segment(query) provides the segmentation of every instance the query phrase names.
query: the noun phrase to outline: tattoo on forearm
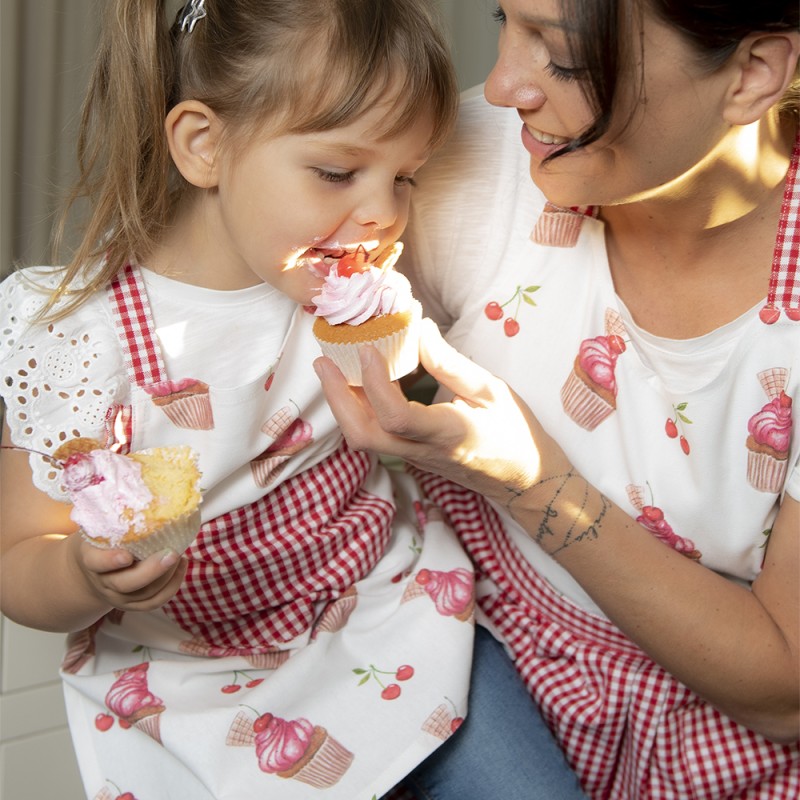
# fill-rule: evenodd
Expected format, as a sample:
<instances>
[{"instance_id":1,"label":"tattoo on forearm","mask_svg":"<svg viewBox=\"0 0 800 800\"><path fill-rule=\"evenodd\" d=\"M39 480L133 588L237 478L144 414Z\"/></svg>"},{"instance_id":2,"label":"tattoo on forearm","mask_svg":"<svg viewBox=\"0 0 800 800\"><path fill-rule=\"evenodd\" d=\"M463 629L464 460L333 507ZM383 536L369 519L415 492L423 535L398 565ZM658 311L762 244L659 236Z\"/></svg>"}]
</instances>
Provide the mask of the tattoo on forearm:
<instances>
[{"instance_id":1,"label":"tattoo on forearm","mask_svg":"<svg viewBox=\"0 0 800 800\"><path fill-rule=\"evenodd\" d=\"M532 538L550 554L554 555L575 543L589 539L596 540L599 536L601 524L612 505L610 500L604 495L596 490L572 469L563 474L549 477L536 485L540 487L550 483L554 489L554 493L543 509L541 521L536 532L530 531ZM580 495L569 503L558 499L572 479L580 481L583 487ZM508 486L509 498L506 506L514 518L519 522L513 508L515 501L522 497L524 492ZM589 506L593 496L596 502L590 505L596 506L599 502L599 507L590 510Z\"/></svg>"}]
</instances>

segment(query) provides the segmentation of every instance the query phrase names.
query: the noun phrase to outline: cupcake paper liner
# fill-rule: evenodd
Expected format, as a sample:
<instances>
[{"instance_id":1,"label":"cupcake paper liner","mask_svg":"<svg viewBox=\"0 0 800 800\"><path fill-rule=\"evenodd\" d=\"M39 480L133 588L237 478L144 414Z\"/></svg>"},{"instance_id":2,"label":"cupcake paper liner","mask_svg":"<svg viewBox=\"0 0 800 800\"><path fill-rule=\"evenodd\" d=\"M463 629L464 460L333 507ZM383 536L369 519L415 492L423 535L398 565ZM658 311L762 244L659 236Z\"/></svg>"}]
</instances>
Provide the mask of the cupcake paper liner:
<instances>
[{"instance_id":1,"label":"cupcake paper liner","mask_svg":"<svg viewBox=\"0 0 800 800\"><path fill-rule=\"evenodd\" d=\"M359 353L360 348L367 344L374 346L387 362L391 380L396 380L413 371L419 364L419 321L421 314L421 307L416 302L411 323L405 328L392 334L369 342L333 343L317 340L324 355L332 360L339 368L350 385L361 386L362 380Z\"/></svg>"},{"instance_id":2,"label":"cupcake paper liner","mask_svg":"<svg viewBox=\"0 0 800 800\"><path fill-rule=\"evenodd\" d=\"M323 743L314 755L292 778L320 789L329 787L335 784L348 769L353 760L354 755L328 734Z\"/></svg>"},{"instance_id":3,"label":"cupcake paper liner","mask_svg":"<svg viewBox=\"0 0 800 800\"><path fill-rule=\"evenodd\" d=\"M533 242L545 245L568 248L576 245L585 216L569 211L561 211L545 210L539 218L530 237Z\"/></svg>"},{"instance_id":4,"label":"cupcake paper liner","mask_svg":"<svg viewBox=\"0 0 800 800\"><path fill-rule=\"evenodd\" d=\"M583 382L573 371L567 379L561 391L561 397L564 409L568 416L581 427L589 431L593 430L614 411L613 407Z\"/></svg>"},{"instance_id":5,"label":"cupcake paper liner","mask_svg":"<svg viewBox=\"0 0 800 800\"><path fill-rule=\"evenodd\" d=\"M208 394L199 394L177 399L160 406L169 419L178 427L197 430L210 430L214 428L213 414Z\"/></svg>"},{"instance_id":6,"label":"cupcake paper liner","mask_svg":"<svg viewBox=\"0 0 800 800\"><path fill-rule=\"evenodd\" d=\"M198 506L195 510L165 524L153 532L138 539L120 542L118 546L129 551L138 560L143 560L154 553L169 549L181 554L185 551L196 537L201 525L200 511ZM111 545L92 538L83 533L84 539L92 545L102 549L110 549Z\"/></svg>"},{"instance_id":7,"label":"cupcake paper liner","mask_svg":"<svg viewBox=\"0 0 800 800\"><path fill-rule=\"evenodd\" d=\"M779 493L782 489L786 475L788 463L788 459L779 460L766 453L760 453L749 449L748 453L747 476L749 484L758 491L770 493Z\"/></svg>"}]
</instances>

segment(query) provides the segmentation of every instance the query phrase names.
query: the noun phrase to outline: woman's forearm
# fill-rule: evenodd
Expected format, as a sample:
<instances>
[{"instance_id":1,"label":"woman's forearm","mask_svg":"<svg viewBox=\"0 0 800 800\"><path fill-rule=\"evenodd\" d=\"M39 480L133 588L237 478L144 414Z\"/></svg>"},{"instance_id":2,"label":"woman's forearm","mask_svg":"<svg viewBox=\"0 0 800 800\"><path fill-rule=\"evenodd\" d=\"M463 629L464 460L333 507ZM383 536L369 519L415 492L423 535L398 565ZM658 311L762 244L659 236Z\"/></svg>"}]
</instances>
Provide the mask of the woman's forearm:
<instances>
[{"instance_id":1,"label":"woman's forearm","mask_svg":"<svg viewBox=\"0 0 800 800\"><path fill-rule=\"evenodd\" d=\"M800 683L797 628L798 582L792 583L791 568L773 564L761 593L757 582L752 591L720 576L662 543L573 471L536 488L540 498L540 510L525 510L524 497L511 493L508 508L530 535L567 570L619 628L671 674L731 718L772 739L779 741L797 741L800 712ZM785 548L781 561L798 557L789 535L783 535L779 546ZM796 502L782 522L783 529L797 523ZM782 535L776 526L773 537ZM784 586L771 590L781 580Z\"/></svg>"}]
</instances>

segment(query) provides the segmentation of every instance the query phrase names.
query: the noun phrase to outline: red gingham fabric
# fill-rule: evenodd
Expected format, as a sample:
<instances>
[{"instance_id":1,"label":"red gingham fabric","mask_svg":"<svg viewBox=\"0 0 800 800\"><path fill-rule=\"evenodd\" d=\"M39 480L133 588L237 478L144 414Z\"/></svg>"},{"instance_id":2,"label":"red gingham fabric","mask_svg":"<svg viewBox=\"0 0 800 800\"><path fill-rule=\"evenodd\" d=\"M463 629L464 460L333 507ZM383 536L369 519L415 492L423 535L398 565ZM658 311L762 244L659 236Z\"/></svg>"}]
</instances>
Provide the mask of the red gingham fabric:
<instances>
[{"instance_id":1,"label":"red gingham fabric","mask_svg":"<svg viewBox=\"0 0 800 800\"><path fill-rule=\"evenodd\" d=\"M786 181L786 185L779 222L766 308L771 309L783 310L789 318L796 321L800 320L800 275L798 275L798 265L800 261L800 183L798 179L798 166L800 162L800 131L794 148ZM768 316L764 321L775 320Z\"/></svg>"},{"instance_id":2,"label":"red gingham fabric","mask_svg":"<svg viewBox=\"0 0 800 800\"><path fill-rule=\"evenodd\" d=\"M245 655L269 651L307 631L316 617L315 604L334 599L372 570L385 550L390 537L394 508L389 502L360 489L372 463L368 454L355 452L344 444L326 460L282 483L261 500L205 523L187 553L189 564L186 577L177 595L162 608L183 628L211 644L209 656Z\"/></svg>"},{"instance_id":3,"label":"red gingham fabric","mask_svg":"<svg viewBox=\"0 0 800 800\"><path fill-rule=\"evenodd\" d=\"M112 306L115 311L115 324L121 340L127 344L125 356L126 369L131 382L137 386L149 385L166 379L166 373L159 348L150 344L155 341L154 328L149 305L143 281L137 269L128 264L111 282L108 291Z\"/></svg>"},{"instance_id":4,"label":"red gingham fabric","mask_svg":"<svg viewBox=\"0 0 800 800\"><path fill-rule=\"evenodd\" d=\"M664 671L610 622L590 614L561 597L533 569L506 535L500 518L482 498L439 477L414 472L433 502L444 510L478 568L478 578L489 576L497 586L496 592L478 599L482 608L511 648L519 671L577 773L586 792L594 800L796 800L800 795L800 747L774 745L719 713Z\"/></svg>"}]
</instances>

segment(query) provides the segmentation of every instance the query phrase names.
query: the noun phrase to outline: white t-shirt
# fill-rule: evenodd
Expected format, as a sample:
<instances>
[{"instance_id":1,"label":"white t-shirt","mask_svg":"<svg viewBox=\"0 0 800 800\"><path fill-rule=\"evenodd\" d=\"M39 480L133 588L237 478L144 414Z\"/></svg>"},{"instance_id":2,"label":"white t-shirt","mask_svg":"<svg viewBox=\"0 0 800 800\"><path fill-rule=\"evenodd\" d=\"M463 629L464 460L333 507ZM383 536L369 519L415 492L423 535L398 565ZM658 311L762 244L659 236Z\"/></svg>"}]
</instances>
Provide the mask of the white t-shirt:
<instances>
[{"instance_id":1,"label":"white t-shirt","mask_svg":"<svg viewBox=\"0 0 800 800\"><path fill-rule=\"evenodd\" d=\"M580 472L602 492L674 548L732 579L750 583L761 569L766 542L784 490L800 500L800 437L792 435L790 398L800 399L800 324L783 317L771 326L757 316L761 304L727 325L699 338L677 341L655 336L636 326L614 290L606 253L603 223L593 217L557 216L549 220L550 234L569 244L570 229L579 221L580 233L572 246L554 246L531 241L546 201L529 177L528 156L519 141L519 120L514 110L490 107L479 94L464 101L456 138L420 172L401 268L408 274L428 314L442 326L454 347L508 382L520 394ZM500 509L515 544L556 589L589 611L601 613L581 587ZM773 449L750 447L748 425L756 415L782 417L770 430Z\"/></svg>"}]
</instances>

